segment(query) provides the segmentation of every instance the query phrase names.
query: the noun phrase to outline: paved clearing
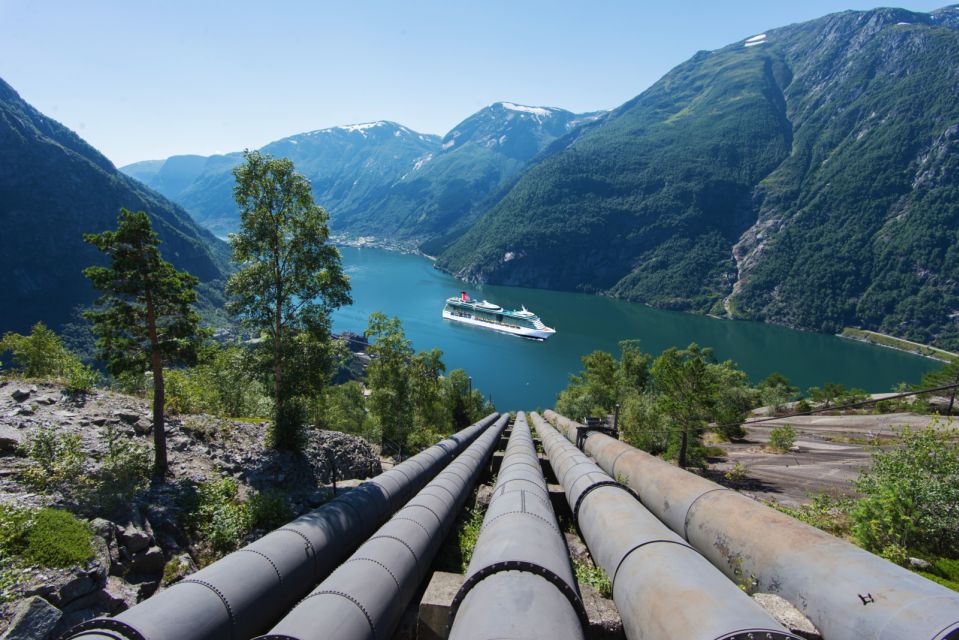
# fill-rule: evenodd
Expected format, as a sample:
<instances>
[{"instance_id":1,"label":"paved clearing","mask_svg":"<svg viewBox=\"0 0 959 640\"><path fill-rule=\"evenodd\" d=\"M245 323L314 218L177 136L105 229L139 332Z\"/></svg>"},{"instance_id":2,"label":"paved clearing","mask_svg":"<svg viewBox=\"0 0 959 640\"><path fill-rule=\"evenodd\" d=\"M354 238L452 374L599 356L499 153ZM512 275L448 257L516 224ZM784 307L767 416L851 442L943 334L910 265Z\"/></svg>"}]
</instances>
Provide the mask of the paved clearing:
<instances>
[{"instance_id":1,"label":"paved clearing","mask_svg":"<svg viewBox=\"0 0 959 640\"><path fill-rule=\"evenodd\" d=\"M921 430L936 419L932 416L903 413L877 415L797 416L747 426L748 436L743 442L719 444L727 453L727 458L712 465L713 470L726 472L737 462L744 466L751 481L745 491L761 500L773 499L792 506L809 501L809 495L823 492L833 495L851 495L855 492L852 483L863 469L869 466L872 454L880 444L887 446L904 426ZM786 424L792 425L796 431L796 450L782 455L764 450L772 429Z\"/></svg>"}]
</instances>

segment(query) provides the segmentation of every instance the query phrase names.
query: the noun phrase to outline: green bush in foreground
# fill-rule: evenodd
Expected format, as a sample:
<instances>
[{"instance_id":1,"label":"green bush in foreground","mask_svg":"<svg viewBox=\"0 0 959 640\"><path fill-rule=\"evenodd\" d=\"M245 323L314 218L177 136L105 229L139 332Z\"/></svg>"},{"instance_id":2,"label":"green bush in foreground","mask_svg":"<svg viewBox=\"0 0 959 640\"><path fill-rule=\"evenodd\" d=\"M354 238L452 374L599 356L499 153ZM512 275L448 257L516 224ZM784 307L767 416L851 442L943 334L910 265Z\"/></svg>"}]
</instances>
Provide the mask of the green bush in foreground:
<instances>
[{"instance_id":1,"label":"green bush in foreground","mask_svg":"<svg viewBox=\"0 0 959 640\"><path fill-rule=\"evenodd\" d=\"M956 443L956 431L936 430L935 425L914 433L907 428L902 435L902 447L875 453L873 468L862 473L855 486L862 496L850 513L853 523L853 533L866 549L892 557L900 549L949 557L959 557L959 511L955 508L959 501L959 447Z\"/></svg>"}]
</instances>

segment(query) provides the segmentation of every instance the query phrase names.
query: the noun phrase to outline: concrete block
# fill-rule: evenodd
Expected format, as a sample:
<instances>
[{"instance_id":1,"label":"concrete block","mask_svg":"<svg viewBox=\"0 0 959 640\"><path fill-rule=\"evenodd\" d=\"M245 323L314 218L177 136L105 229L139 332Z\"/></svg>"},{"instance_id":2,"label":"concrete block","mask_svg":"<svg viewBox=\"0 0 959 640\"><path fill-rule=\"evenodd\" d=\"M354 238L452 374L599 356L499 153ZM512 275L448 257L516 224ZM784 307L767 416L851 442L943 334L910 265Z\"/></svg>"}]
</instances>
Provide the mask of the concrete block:
<instances>
[{"instance_id":1,"label":"concrete block","mask_svg":"<svg viewBox=\"0 0 959 640\"><path fill-rule=\"evenodd\" d=\"M447 640L450 622L450 611L453 599L462 586L465 579L464 575L437 571L433 575L421 600L417 620L417 640Z\"/></svg>"}]
</instances>

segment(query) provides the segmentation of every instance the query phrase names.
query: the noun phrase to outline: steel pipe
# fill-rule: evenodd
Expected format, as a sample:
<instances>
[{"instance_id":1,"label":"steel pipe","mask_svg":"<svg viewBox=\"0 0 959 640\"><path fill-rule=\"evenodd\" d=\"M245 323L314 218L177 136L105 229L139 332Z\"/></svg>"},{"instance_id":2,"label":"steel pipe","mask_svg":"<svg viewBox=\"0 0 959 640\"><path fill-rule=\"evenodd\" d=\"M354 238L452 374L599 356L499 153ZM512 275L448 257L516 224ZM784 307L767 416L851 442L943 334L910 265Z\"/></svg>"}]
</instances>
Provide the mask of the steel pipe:
<instances>
[{"instance_id":1,"label":"steel pipe","mask_svg":"<svg viewBox=\"0 0 959 640\"><path fill-rule=\"evenodd\" d=\"M425 576L448 531L496 445L509 417L504 415L491 427L477 437L475 441L418 493L348 559L321 583L264 636L261 640L384 640L390 638L404 610Z\"/></svg>"},{"instance_id":2,"label":"steel pipe","mask_svg":"<svg viewBox=\"0 0 959 640\"><path fill-rule=\"evenodd\" d=\"M549 638L557 640L582 640L586 614L579 594L566 543L549 500L549 495L532 436L524 412L518 412L498 474L493 494L462 586L453 600L450 617L453 622L449 640L487 640L491 638Z\"/></svg>"},{"instance_id":3,"label":"steel pipe","mask_svg":"<svg viewBox=\"0 0 959 640\"><path fill-rule=\"evenodd\" d=\"M382 523L492 424L499 415L495 413L412 457L317 509L295 520L164 590L140 604L112 618L94 619L74 627L65 637L92 640L96 638L118 638L129 640L247 640L269 628L298 600L327 575Z\"/></svg>"},{"instance_id":4,"label":"steel pipe","mask_svg":"<svg viewBox=\"0 0 959 640\"><path fill-rule=\"evenodd\" d=\"M637 492L645 507L733 580L748 584L751 590L778 594L793 604L815 624L826 640L959 640L959 594L857 547L748 498L605 435L592 432L586 439L584 449L604 471L626 483ZM549 410L544 414L570 441L575 442L578 424Z\"/></svg>"},{"instance_id":5,"label":"steel pipe","mask_svg":"<svg viewBox=\"0 0 959 640\"><path fill-rule=\"evenodd\" d=\"M634 493L611 478L537 414L530 415L544 449L563 488L579 528L595 561L605 570L612 583L613 597L621 616L627 637L632 640L799 640L774 620L764 609L718 571L704 558L665 526L637 501Z\"/></svg>"}]
</instances>

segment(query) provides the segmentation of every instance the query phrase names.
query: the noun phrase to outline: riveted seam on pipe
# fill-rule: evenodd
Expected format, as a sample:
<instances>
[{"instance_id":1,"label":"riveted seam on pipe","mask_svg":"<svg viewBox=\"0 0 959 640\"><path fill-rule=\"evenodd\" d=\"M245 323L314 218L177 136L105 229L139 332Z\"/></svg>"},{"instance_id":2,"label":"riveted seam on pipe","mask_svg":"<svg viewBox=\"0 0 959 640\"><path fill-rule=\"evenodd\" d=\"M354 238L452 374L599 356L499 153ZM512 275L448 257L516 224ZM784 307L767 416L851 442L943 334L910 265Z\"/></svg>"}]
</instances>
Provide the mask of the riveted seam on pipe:
<instances>
[{"instance_id":1,"label":"riveted seam on pipe","mask_svg":"<svg viewBox=\"0 0 959 640\"><path fill-rule=\"evenodd\" d=\"M430 513L436 518L438 524L442 525L443 519L431 508L425 505L421 504L407 504L401 511L401 513L414 508L419 508L427 510Z\"/></svg>"},{"instance_id":2,"label":"riveted seam on pipe","mask_svg":"<svg viewBox=\"0 0 959 640\"><path fill-rule=\"evenodd\" d=\"M502 486L499 496L509 493L505 490L508 483L525 483L536 487L542 491L543 487L534 481L526 478L511 478L503 481ZM496 490L500 490L499 488Z\"/></svg>"},{"instance_id":3,"label":"riveted seam on pipe","mask_svg":"<svg viewBox=\"0 0 959 640\"><path fill-rule=\"evenodd\" d=\"M586 496L597 489L604 487L614 487L625 491L638 501L639 499L633 490L613 480L595 482L580 493L573 509L574 522L576 522L578 527L579 518L578 513Z\"/></svg>"},{"instance_id":4,"label":"riveted seam on pipe","mask_svg":"<svg viewBox=\"0 0 959 640\"><path fill-rule=\"evenodd\" d=\"M197 584L207 588L217 595L223 604L226 610L228 616L230 633L229 634L230 639L234 637L235 627L236 622L232 608L228 600L224 594L212 584L205 581L187 578L174 584Z\"/></svg>"},{"instance_id":5,"label":"riveted seam on pipe","mask_svg":"<svg viewBox=\"0 0 959 640\"><path fill-rule=\"evenodd\" d=\"M660 543L669 544L673 544L684 547L698 554L688 543L674 540L665 539L647 540L646 541L632 547L625 552L620 559L610 579L612 588L615 588L616 579L619 571L622 565L629 556L634 552L644 547L654 544Z\"/></svg>"},{"instance_id":6,"label":"riveted seam on pipe","mask_svg":"<svg viewBox=\"0 0 959 640\"><path fill-rule=\"evenodd\" d=\"M508 511L497 515L489 520L485 521L481 527L481 532L494 522L499 519L506 516L520 514L533 517L545 523L552 529L557 532L562 533L558 527L541 516L537 514L525 511Z\"/></svg>"},{"instance_id":7,"label":"riveted seam on pipe","mask_svg":"<svg viewBox=\"0 0 959 640\"><path fill-rule=\"evenodd\" d=\"M507 494L520 492L528 495L537 499L545 505L552 505L548 498L541 495L536 495L536 492L531 492L525 489L516 489L509 491L505 492L495 497L498 498L504 496Z\"/></svg>"},{"instance_id":8,"label":"riveted seam on pipe","mask_svg":"<svg viewBox=\"0 0 959 640\"><path fill-rule=\"evenodd\" d=\"M688 506L683 520L683 537L688 541L688 527L690 514L694 505L703 497L709 494L717 492L727 492L731 490L723 487L718 487L704 492L697 496Z\"/></svg>"},{"instance_id":9,"label":"riveted seam on pipe","mask_svg":"<svg viewBox=\"0 0 959 640\"><path fill-rule=\"evenodd\" d=\"M389 568L384 564L376 559L364 557L354 557L349 559L343 564L347 564L360 561L370 562L377 565L386 571L392 578L398 589L400 588L400 582Z\"/></svg>"},{"instance_id":10,"label":"riveted seam on pipe","mask_svg":"<svg viewBox=\"0 0 959 640\"><path fill-rule=\"evenodd\" d=\"M359 601L349 594L340 591L328 590L311 593L298 603L297 606L301 605L306 601L312 598L322 595L335 595L344 598L354 604L364 615L369 625L372 634L375 639L376 635L376 628L373 620L371 616L364 606Z\"/></svg>"},{"instance_id":11,"label":"riveted seam on pipe","mask_svg":"<svg viewBox=\"0 0 959 640\"><path fill-rule=\"evenodd\" d=\"M452 501L450 504L455 504L456 498L453 493L450 489L442 485L438 484L433 484L432 487L427 487L422 490L418 495L435 495L430 493L425 493L426 489L435 488L441 489L448 494ZM433 497L439 497L438 495Z\"/></svg>"},{"instance_id":12,"label":"riveted seam on pipe","mask_svg":"<svg viewBox=\"0 0 959 640\"><path fill-rule=\"evenodd\" d=\"M303 533L295 529L283 527L275 530L276 531L285 531L293 533L301 537L304 541L309 554L313 561L314 575L315 575L318 569L318 557L312 544L308 537Z\"/></svg>"},{"instance_id":13,"label":"riveted seam on pipe","mask_svg":"<svg viewBox=\"0 0 959 640\"><path fill-rule=\"evenodd\" d=\"M797 640L796 636L778 631L762 628L749 628L738 630L734 632L717 637L715 640Z\"/></svg>"},{"instance_id":14,"label":"riveted seam on pipe","mask_svg":"<svg viewBox=\"0 0 959 640\"><path fill-rule=\"evenodd\" d=\"M579 466L586 465L591 465L595 466L594 462L587 460L577 462L569 467L564 471L560 480L560 484L565 487L566 485L566 478L570 472L574 469Z\"/></svg>"},{"instance_id":15,"label":"riveted seam on pipe","mask_svg":"<svg viewBox=\"0 0 959 640\"><path fill-rule=\"evenodd\" d=\"M416 520L412 518L403 517L399 514L390 519L390 521L407 521L415 524L422 529L428 538L430 537L430 533L423 524Z\"/></svg>"},{"instance_id":16,"label":"riveted seam on pipe","mask_svg":"<svg viewBox=\"0 0 959 640\"><path fill-rule=\"evenodd\" d=\"M414 559L417 563L419 559L409 544L400 538L395 536L387 535L377 535L368 539L370 541L380 539L389 539L398 542L408 550L411 554Z\"/></svg>"},{"instance_id":17,"label":"riveted seam on pipe","mask_svg":"<svg viewBox=\"0 0 959 640\"><path fill-rule=\"evenodd\" d=\"M276 573L279 583L282 584L283 578L277 566L270 557L263 553L257 550L247 548L243 548L236 551L240 552L251 553L258 555L268 561Z\"/></svg>"}]
</instances>

